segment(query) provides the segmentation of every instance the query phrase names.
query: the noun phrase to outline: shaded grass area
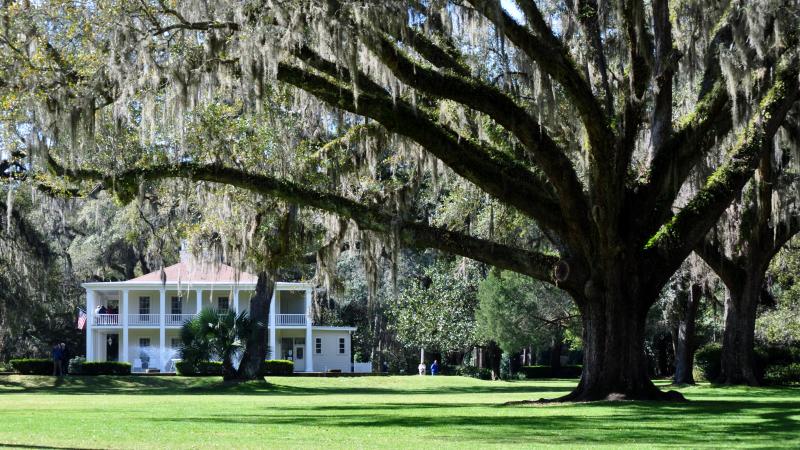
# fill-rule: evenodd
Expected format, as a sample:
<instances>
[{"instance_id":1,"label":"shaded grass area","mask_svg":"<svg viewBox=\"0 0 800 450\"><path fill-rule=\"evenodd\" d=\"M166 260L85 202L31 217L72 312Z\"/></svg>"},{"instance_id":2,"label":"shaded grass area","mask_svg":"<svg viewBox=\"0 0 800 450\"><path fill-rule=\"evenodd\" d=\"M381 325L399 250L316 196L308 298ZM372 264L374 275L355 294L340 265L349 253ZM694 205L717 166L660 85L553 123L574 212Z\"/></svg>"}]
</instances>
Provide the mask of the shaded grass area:
<instances>
[{"instance_id":1,"label":"shaded grass area","mask_svg":"<svg viewBox=\"0 0 800 450\"><path fill-rule=\"evenodd\" d=\"M549 380L494 382L458 377L269 378L269 382L223 384L218 378L146 377L76 377L57 380L52 377L0 376L0 446L27 446L43 448L308 448L376 447L389 448L432 447L461 448L522 446L611 447L800 447L800 388L744 388L703 386L682 388L690 403L631 402L502 407L503 402L563 395L574 386L575 380Z\"/></svg>"}]
</instances>

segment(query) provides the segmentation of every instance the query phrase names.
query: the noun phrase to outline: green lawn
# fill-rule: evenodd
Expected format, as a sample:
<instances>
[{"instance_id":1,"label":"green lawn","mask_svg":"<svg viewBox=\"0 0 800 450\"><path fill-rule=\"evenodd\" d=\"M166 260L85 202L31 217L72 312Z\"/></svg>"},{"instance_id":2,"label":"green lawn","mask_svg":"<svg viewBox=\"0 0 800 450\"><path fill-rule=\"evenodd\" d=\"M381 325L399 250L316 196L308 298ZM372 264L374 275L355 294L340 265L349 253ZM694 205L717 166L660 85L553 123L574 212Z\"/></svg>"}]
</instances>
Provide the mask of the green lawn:
<instances>
[{"instance_id":1,"label":"green lawn","mask_svg":"<svg viewBox=\"0 0 800 450\"><path fill-rule=\"evenodd\" d=\"M511 382L487 382L460 377L270 378L270 382L228 386L213 378L149 377L70 377L59 381L51 377L0 376L0 447L27 446L42 448L310 448L376 447L391 448L458 448L567 446L572 448L594 446L651 448L655 446L676 447L800 447L800 389L694 387L682 390L691 401L682 405L633 402L534 406L501 406L506 401L563 395L576 381L568 380Z\"/></svg>"}]
</instances>

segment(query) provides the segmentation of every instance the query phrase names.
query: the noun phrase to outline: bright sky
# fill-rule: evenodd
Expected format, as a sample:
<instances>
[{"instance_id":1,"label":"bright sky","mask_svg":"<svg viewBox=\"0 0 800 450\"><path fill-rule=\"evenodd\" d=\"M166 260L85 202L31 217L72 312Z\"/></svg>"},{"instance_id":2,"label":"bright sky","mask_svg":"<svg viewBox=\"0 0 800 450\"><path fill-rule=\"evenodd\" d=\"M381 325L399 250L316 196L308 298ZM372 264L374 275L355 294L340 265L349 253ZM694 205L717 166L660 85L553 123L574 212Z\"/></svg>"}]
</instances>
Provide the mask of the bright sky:
<instances>
[{"instance_id":1,"label":"bright sky","mask_svg":"<svg viewBox=\"0 0 800 450\"><path fill-rule=\"evenodd\" d=\"M501 0L501 4L502 8L508 12L518 23L523 23L523 15L521 11L518 7L515 1L511 0Z\"/></svg>"}]
</instances>

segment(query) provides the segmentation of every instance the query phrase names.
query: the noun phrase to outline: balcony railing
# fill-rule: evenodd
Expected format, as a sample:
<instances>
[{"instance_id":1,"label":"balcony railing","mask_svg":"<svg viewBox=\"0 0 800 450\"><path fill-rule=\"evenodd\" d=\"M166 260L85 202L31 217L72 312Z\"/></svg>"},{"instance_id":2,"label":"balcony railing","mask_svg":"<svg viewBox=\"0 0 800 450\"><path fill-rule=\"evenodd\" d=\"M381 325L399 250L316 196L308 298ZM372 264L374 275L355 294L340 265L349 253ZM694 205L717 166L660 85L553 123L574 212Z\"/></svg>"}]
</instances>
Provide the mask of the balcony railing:
<instances>
[{"instance_id":1,"label":"balcony railing","mask_svg":"<svg viewBox=\"0 0 800 450\"><path fill-rule=\"evenodd\" d=\"M134 326L159 326L159 314L129 314L128 319L128 324Z\"/></svg>"},{"instance_id":2,"label":"balcony railing","mask_svg":"<svg viewBox=\"0 0 800 450\"><path fill-rule=\"evenodd\" d=\"M306 318L305 314L276 314L276 324L279 326L304 326L306 323Z\"/></svg>"},{"instance_id":3,"label":"balcony railing","mask_svg":"<svg viewBox=\"0 0 800 450\"><path fill-rule=\"evenodd\" d=\"M196 314L166 314L166 320L165 324L168 326L182 326L186 322L192 319Z\"/></svg>"},{"instance_id":4,"label":"balcony railing","mask_svg":"<svg viewBox=\"0 0 800 450\"><path fill-rule=\"evenodd\" d=\"M120 314L94 314L94 326L117 326L121 325Z\"/></svg>"}]
</instances>

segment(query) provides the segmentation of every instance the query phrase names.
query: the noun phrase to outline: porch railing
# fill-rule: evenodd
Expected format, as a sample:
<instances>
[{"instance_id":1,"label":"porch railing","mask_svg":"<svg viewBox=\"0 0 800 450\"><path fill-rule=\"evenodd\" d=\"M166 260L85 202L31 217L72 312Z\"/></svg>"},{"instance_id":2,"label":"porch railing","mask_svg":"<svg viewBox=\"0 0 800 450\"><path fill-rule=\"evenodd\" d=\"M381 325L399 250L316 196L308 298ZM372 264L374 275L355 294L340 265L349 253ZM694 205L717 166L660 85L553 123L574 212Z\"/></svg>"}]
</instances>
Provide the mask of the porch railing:
<instances>
[{"instance_id":1,"label":"porch railing","mask_svg":"<svg viewBox=\"0 0 800 450\"><path fill-rule=\"evenodd\" d=\"M119 314L94 314L94 326L116 326L121 325L121 322Z\"/></svg>"},{"instance_id":2,"label":"porch railing","mask_svg":"<svg viewBox=\"0 0 800 450\"><path fill-rule=\"evenodd\" d=\"M276 324L279 326L284 325L282 326L305 325L306 323L306 318L305 314L276 314Z\"/></svg>"},{"instance_id":3,"label":"porch railing","mask_svg":"<svg viewBox=\"0 0 800 450\"><path fill-rule=\"evenodd\" d=\"M159 326L159 314L129 314L128 319L128 325L139 326L147 325L152 326Z\"/></svg>"},{"instance_id":4,"label":"porch railing","mask_svg":"<svg viewBox=\"0 0 800 450\"><path fill-rule=\"evenodd\" d=\"M192 319L196 314L166 314L166 320L165 324L168 326L181 326L186 322Z\"/></svg>"}]
</instances>

